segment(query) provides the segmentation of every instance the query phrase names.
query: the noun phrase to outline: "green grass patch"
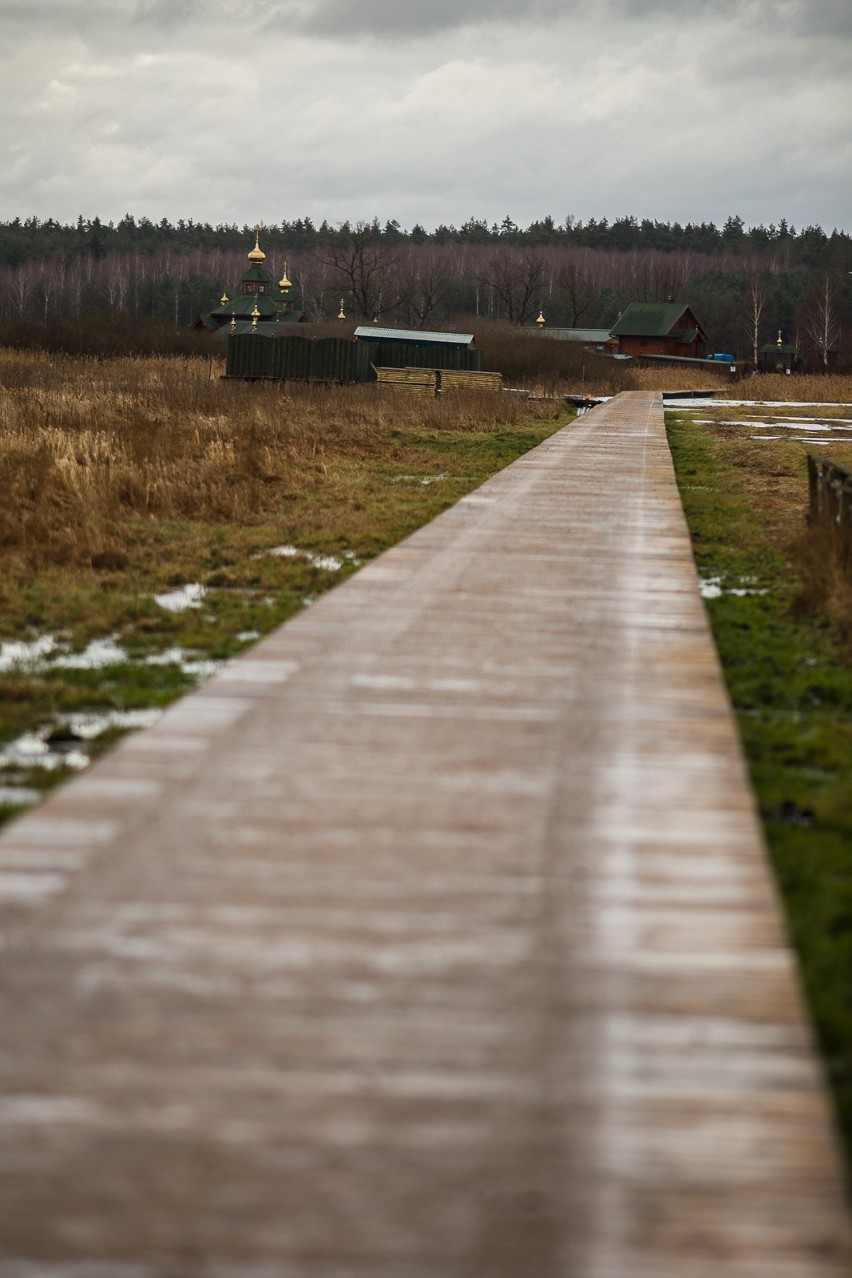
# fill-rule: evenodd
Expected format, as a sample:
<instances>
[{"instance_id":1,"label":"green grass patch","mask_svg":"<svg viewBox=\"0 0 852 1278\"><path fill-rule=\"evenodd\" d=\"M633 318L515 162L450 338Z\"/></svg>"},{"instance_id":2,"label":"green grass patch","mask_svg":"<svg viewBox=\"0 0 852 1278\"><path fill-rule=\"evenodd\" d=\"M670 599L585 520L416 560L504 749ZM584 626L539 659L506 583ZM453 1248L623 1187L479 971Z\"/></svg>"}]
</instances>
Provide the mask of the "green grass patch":
<instances>
[{"instance_id":1,"label":"green grass patch","mask_svg":"<svg viewBox=\"0 0 852 1278\"><path fill-rule=\"evenodd\" d=\"M669 437L700 576L718 578L724 592L706 603L764 822L767 839L818 1036L824 1054L847 1152L852 1163L852 668L848 646L827 618L805 614L796 605L803 584L789 555L787 535L792 525L803 524L808 489L801 451L784 444L761 444L760 454L745 465L736 440L710 428L668 416ZM784 476L788 518L780 519L772 482ZM725 593L723 588L743 586L756 593L739 596Z\"/></svg>"}]
</instances>

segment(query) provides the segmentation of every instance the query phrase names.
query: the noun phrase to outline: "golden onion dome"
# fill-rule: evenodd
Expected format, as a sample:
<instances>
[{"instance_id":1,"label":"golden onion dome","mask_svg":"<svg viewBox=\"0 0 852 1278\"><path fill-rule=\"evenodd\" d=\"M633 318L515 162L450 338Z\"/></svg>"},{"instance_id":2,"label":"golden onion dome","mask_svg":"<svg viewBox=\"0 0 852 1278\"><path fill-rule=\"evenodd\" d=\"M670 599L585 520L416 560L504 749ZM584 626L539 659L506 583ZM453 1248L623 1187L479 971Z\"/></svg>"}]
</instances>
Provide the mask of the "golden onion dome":
<instances>
[{"instance_id":1,"label":"golden onion dome","mask_svg":"<svg viewBox=\"0 0 852 1278\"><path fill-rule=\"evenodd\" d=\"M279 287L282 292L290 289L291 283L287 275L287 264L285 258L282 277L279 281Z\"/></svg>"},{"instance_id":2,"label":"golden onion dome","mask_svg":"<svg viewBox=\"0 0 852 1278\"><path fill-rule=\"evenodd\" d=\"M544 326L546 322L543 312L543 309L540 309L540 311L536 321L536 324L540 327Z\"/></svg>"},{"instance_id":3,"label":"golden onion dome","mask_svg":"<svg viewBox=\"0 0 852 1278\"><path fill-rule=\"evenodd\" d=\"M228 303L229 299L226 291L224 291L222 296L220 299L220 306L224 307Z\"/></svg>"},{"instance_id":4,"label":"golden onion dome","mask_svg":"<svg viewBox=\"0 0 852 1278\"><path fill-rule=\"evenodd\" d=\"M260 264L264 262L266 255L260 248L259 243L259 226L255 227L256 235L256 243L254 249L248 253L248 260L253 263Z\"/></svg>"}]
</instances>

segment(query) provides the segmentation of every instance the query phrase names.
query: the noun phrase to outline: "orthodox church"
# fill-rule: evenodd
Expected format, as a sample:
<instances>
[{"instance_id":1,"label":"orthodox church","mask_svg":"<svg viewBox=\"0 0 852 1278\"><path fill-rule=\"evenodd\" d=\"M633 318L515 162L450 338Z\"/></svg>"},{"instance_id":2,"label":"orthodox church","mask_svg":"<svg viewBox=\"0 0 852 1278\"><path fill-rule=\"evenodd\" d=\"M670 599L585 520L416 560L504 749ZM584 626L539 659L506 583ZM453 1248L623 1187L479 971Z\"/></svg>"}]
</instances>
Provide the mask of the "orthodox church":
<instances>
[{"instance_id":1,"label":"orthodox church","mask_svg":"<svg viewBox=\"0 0 852 1278\"><path fill-rule=\"evenodd\" d=\"M266 255L259 246L259 228L257 226L255 247L247 254L249 266L241 278L238 295L231 299L225 291L217 308L200 316L193 327L200 330L235 332L260 332L266 335L272 335L293 324L305 320L304 312L297 309L290 295L292 286L287 274L286 260L282 277L276 284L264 264Z\"/></svg>"}]
</instances>

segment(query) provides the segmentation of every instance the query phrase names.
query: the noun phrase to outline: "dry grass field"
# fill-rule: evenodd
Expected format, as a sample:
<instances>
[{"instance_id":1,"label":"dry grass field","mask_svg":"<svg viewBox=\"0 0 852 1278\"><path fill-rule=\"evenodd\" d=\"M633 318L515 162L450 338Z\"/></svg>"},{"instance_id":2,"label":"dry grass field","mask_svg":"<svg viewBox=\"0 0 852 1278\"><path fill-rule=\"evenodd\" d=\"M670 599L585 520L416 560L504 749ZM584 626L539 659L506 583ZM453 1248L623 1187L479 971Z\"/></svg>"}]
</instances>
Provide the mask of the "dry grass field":
<instances>
[{"instance_id":1,"label":"dry grass field","mask_svg":"<svg viewBox=\"0 0 852 1278\"><path fill-rule=\"evenodd\" d=\"M509 398L454 395L452 399L408 401L382 395L375 386L335 388L220 382L221 366L202 361L160 358L103 361L0 351L0 476L6 499L0 512L0 564L3 580L19 583L51 565L75 570L140 568L146 543L161 545L161 527L173 520L247 529L273 516L279 533L307 535L315 549L354 544L359 553L374 553L389 531L376 528L372 487L376 471L399 483L413 467L417 478L435 480L436 453L451 487L464 482L477 442L532 428L554 421L554 405L529 404ZM178 540L165 563L160 552L149 566L158 578L174 576L186 547ZM407 522L405 508L424 504L398 499L402 521ZM336 513L330 524L317 514L320 508ZM469 480L476 482L482 475L475 466Z\"/></svg>"},{"instance_id":2,"label":"dry grass field","mask_svg":"<svg viewBox=\"0 0 852 1278\"><path fill-rule=\"evenodd\" d=\"M378 553L417 528L570 419L563 406L506 396L457 394L444 400L399 398L372 386L336 387L223 383L217 362L166 357L98 359L0 349L0 734L0 808L12 809L24 791L30 799L111 738L131 715L161 705L188 687L214 662L228 659ZM57 742L73 747L57 758Z\"/></svg>"}]
</instances>

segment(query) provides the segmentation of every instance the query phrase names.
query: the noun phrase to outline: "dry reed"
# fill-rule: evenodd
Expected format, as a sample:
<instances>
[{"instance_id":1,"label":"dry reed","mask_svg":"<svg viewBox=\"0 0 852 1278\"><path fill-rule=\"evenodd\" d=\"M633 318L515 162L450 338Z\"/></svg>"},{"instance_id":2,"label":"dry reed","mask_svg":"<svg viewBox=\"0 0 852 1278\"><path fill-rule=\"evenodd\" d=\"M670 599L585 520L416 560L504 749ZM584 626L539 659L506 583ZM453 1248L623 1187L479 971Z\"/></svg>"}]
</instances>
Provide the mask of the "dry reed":
<instances>
[{"instance_id":1,"label":"dry reed","mask_svg":"<svg viewBox=\"0 0 852 1278\"><path fill-rule=\"evenodd\" d=\"M181 358L124 358L107 361L0 349L0 478L5 496L0 515L0 569L7 574L24 565L120 566L134 537L134 521L191 519L245 523L295 496L332 491L342 470L357 464L387 461L398 447L396 433L402 428L424 432L500 431L535 416L536 408L510 397L476 395L410 402L384 396L376 386L339 387L222 382L222 364Z\"/></svg>"},{"instance_id":2,"label":"dry reed","mask_svg":"<svg viewBox=\"0 0 852 1278\"><path fill-rule=\"evenodd\" d=\"M786 402L852 405L852 375L834 374L763 374L738 382L734 398L753 400L761 402Z\"/></svg>"}]
</instances>

